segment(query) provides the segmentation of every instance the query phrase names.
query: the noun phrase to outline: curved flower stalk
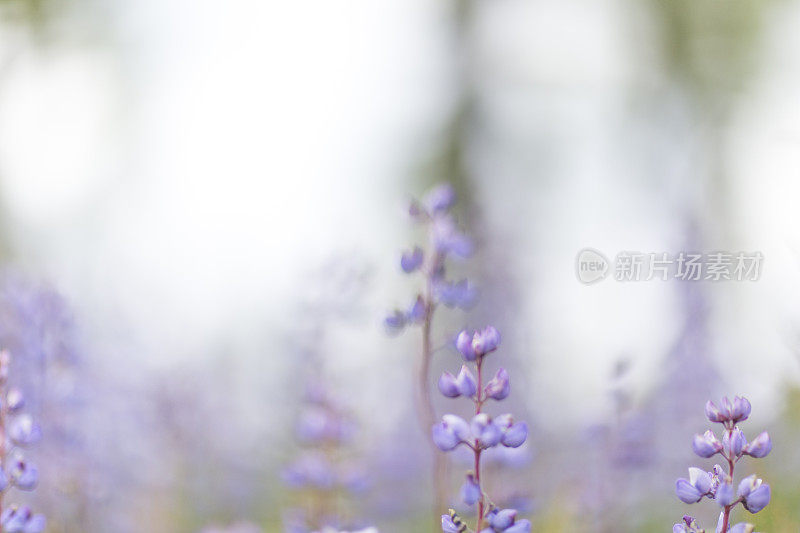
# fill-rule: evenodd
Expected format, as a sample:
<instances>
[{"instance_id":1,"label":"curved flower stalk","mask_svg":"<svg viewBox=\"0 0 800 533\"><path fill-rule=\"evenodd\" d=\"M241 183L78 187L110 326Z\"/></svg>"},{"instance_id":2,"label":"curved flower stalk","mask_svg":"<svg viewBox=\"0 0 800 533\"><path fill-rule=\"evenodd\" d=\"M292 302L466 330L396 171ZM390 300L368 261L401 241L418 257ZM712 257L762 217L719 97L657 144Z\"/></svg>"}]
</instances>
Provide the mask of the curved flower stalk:
<instances>
[{"instance_id":1,"label":"curved flower stalk","mask_svg":"<svg viewBox=\"0 0 800 533\"><path fill-rule=\"evenodd\" d=\"M328 531L334 526L338 527L347 520L342 516L342 505L345 495L363 492L368 486L366 475L362 468L348 457L347 447L356 435L355 423L342 407L336 404L325 386L320 383L312 383L307 388L305 395L306 406L298 418L296 428L296 437L304 448L301 453L283 472L284 482L298 493L302 503L300 507L287 513L285 528L288 533L306 533L310 531Z\"/></svg>"},{"instance_id":2,"label":"curved flower stalk","mask_svg":"<svg viewBox=\"0 0 800 533\"><path fill-rule=\"evenodd\" d=\"M725 460L726 468L716 464L710 473L695 467L689 468L689 478L678 479L676 483L676 494L681 501L688 504L696 503L705 498L715 500L722 509L716 529L716 533L753 533L754 525L747 523L731 524L731 512L739 503L752 514L758 513L769 503L771 495L770 486L754 475L744 478L736 485L734 479L735 466L745 455L755 458L763 458L771 452L772 444L768 434L764 431L749 443L737 424L749 418L751 410L750 402L745 398L736 396L732 401L725 397L718 408L712 401L707 402L705 412L708 419L724 426L721 440L710 430L693 438L693 450L700 457L709 458L719 455ZM673 533L700 533L704 531L693 517L687 516L673 528Z\"/></svg>"},{"instance_id":3,"label":"curved flower stalk","mask_svg":"<svg viewBox=\"0 0 800 533\"><path fill-rule=\"evenodd\" d=\"M442 416L442 422L432 427L432 439L436 446L447 453L462 445L472 450L474 458L474 470L467 472L459 496L468 507L477 504L477 515L474 531L482 533L528 533L532 527L528 519L517 520L517 511L513 509L497 509L484 491L481 479L481 455L485 450L498 446L517 448L526 441L528 432L527 423L515 421L511 413L492 417L484 411L484 405L490 400L501 401L510 394L509 374L501 367L488 382L484 382L483 367L484 357L498 348L500 341L499 333L494 327L489 326L482 330L471 333L462 330L457 339L456 345L465 362L457 376L445 371L438 383L440 393L449 398L466 397L474 403L474 415L470 422L452 414ZM446 533L461 533L473 530L451 509L449 514L441 516L442 531Z\"/></svg>"},{"instance_id":4,"label":"curved flower stalk","mask_svg":"<svg viewBox=\"0 0 800 533\"><path fill-rule=\"evenodd\" d=\"M46 520L42 514L33 514L28 506L6 505L5 496L11 486L23 491L33 491L38 483L38 468L23 457L22 450L39 442L42 436L40 426L27 414L22 413L25 404L24 399L19 389L8 386L11 358L8 351L2 349L0 356L0 531L7 533L40 533L45 530Z\"/></svg>"},{"instance_id":5,"label":"curved flower stalk","mask_svg":"<svg viewBox=\"0 0 800 533\"><path fill-rule=\"evenodd\" d=\"M434 353L432 342L432 325L435 312L440 304L450 308L468 309L473 303L477 295L475 288L465 279L454 281L446 279L446 260L450 257L464 260L472 255L473 243L459 228L451 212L456 200L455 192L450 184L440 184L426 193L420 201L413 200L409 208L411 219L426 228L429 243L426 249L417 246L403 253L400 259L400 268L407 274L419 273L422 278L422 288L405 310L396 309L385 318L384 325L389 333L398 333L408 326L419 326L422 332L420 354L418 365L416 390L417 406L422 431L426 434L436 419L430 388L431 361ZM434 507L437 513L447 499L444 481L445 462L443 457L433 448Z\"/></svg>"}]
</instances>

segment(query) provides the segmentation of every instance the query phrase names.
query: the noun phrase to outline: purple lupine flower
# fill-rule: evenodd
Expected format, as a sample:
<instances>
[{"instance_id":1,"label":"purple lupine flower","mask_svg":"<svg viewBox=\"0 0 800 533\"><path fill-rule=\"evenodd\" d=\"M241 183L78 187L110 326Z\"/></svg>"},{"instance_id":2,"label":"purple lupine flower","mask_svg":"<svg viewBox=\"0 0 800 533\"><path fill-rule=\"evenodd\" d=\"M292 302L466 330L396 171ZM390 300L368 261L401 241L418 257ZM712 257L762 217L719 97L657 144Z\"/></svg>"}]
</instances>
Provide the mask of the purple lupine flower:
<instances>
[{"instance_id":1,"label":"purple lupine flower","mask_svg":"<svg viewBox=\"0 0 800 533\"><path fill-rule=\"evenodd\" d=\"M500 336L497 330L493 326L488 326L484 330L474 331L471 333L465 330L459 333L456 342L456 346L466 361L474 361L496 350L500 342Z\"/></svg>"},{"instance_id":2,"label":"purple lupine flower","mask_svg":"<svg viewBox=\"0 0 800 533\"><path fill-rule=\"evenodd\" d=\"M718 441L712 431L708 430L702 435L696 435L693 442L693 451L699 456L703 458L709 458L722 451L723 447L722 443Z\"/></svg>"},{"instance_id":3,"label":"purple lupine flower","mask_svg":"<svg viewBox=\"0 0 800 533\"><path fill-rule=\"evenodd\" d=\"M412 200L407 211L413 221L424 226L427 234L427 247L415 246L401 254L400 267L406 273L420 273L421 279L420 288L408 310L396 309L383 320L385 328L389 334L396 334L410 326L419 325L421 330L421 345L417 396L421 400L418 405L419 412L417 418L424 433L436 423L436 414L429 389L431 361L434 353L432 325L435 311L442 306L467 310L473 305L477 297L477 290L465 279L455 281L447 278L447 263L450 258L463 259L470 257L474 248L472 240L464 233L451 212L456 200L455 190L448 184L442 184L433 188L424 195L421 201ZM471 390L473 380L460 374L458 378L446 373L439 380L439 389L446 397L473 396L478 392ZM444 471L444 458L433 449L434 510L437 514L445 504L446 493L440 473ZM458 443L451 443L452 436L445 427L440 427L433 432L437 446L448 449Z\"/></svg>"},{"instance_id":4,"label":"purple lupine flower","mask_svg":"<svg viewBox=\"0 0 800 533\"><path fill-rule=\"evenodd\" d=\"M441 423L434 425L432 431L433 442L443 451L450 451L454 449L459 445L467 442L470 436L470 426L464 419L455 415L444 415Z\"/></svg>"},{"instance_id":5,"label":"purple lupine flower","mask_svg":"<svg viewBox=\"0 0 800 533\"><path fill-rule=\"evenodd\" d=\"M500 342L500 336L498 331L492 326L487 326L486 328L480 331L475 331L472 338L472 347L478 358L496 350Z\"/></svg>"},{"instance_id":6,"label":"purple lupine flower","mask_svg":"<svg viewBox=\"0 0 800 533\"><path fill-rule=\"evenodd\" d=\"M43 515L39 514L34 514L29 507L25 506L20 507L12 506L5 509L0 516L0 526L5 533L40 533L45 530L46 521Z\"/></svg>"},{"instance_id":7,"label":"purple lupine flower","mask_svg":"<svg viewBox=\"0 0 800 533\"><path fill-rule=\"evenodd\" d=\"M456 379L456 384L461 395L469 398L475 395L477 391L477 385L474 377L472 373L466 365L462 365L461 371Z\"/></svg>"},{"instance_id":8,"label":"purple lupine flower","mask_svg":"<svg viewBox=\"0 0 800 533\"><path fill-rule=\"evenodd\" d=\"M456 347L466 361L470 362L476 360L477 356L472 346L472 336L466 331L461 331L456 338Z\"/></svg>"},{"instance_id":9,"label":"purple lupine flower","mask_svg":"<svg viewBox=\"0 0 800 533\"><path fill-rule=\"evenodd\" d=\"M443 533L463 533L463 528L458 525L453 521L453 517L449 515L442 515L441 520L441 525Z\"/></svg>"},{"instance_id":10,"label":"purple lupine flower","mask_svg":"<svg viewBox=\"0 0 800 533\"><path fill-rule=\"evenodd\" d=\"M528 428L526 422L519 422L521 423L512 424L509 428L504 431L501 441L504 446L511 448L516 448L522 445L527 440Z\"/></svg>"},{"instance_id":11,"label":"purple lupine flower","mask_svg":"<svg viewBox=\"0 0 800 533\"><path fill-rule=\"evenodd\" d=\"M477 296L477 290L466 280L461 280L454 283L442 280L437 280L433 286L433 293L437 301L450 308L459 308L465 310L469 310L474 303Z\"/></svg>"},{"instance_id":12,"label":"purple lupine flower","mask_svg":"<svg viewBox=\"0 0 800 533\"><path fill-rule=\"evenodd\" d=\"M424 321L427 312L425 303L421 296L418 296L405 315L405 323L410 324L419 324Z\"/></svg>"},{"instance_id":13,"label":"purple lupine flower","mask_svg":"<svg viewBox=\"0 0 800 533\"><path fill-rule=\"evenodd\" d=\"M772 445L768 434L764 432L749 443L737 424L748 419L751 412L751 404L746 398L736 396L732 401L726 397L721 400L719 408L713 401L706 402L705 411L706 417L712 422L722 424L723 428L722 440L718 439L710 429L702 435L695 435L692 445L694 451L699 457L708 458L720 453L725 459L728 465L727 471L719 465L714 465L713 472L706 472L701 469L693 467L689 469L690 475L689 479L679 479L676 483L676 494L681 501L691 504L699 502L703 497L713 498L722 509L716 529L717 533L753 533L754 525L741 522L731 527L730 516L732 511L740 502L745 509L754 514L762 510L770 502L771 494L770 486L754 475L743 479L734 491L734 472L736 464L746 455L756 458L764 457L770 452ZM703 531L695 519L686 515L683 523L674 524L673 533L699 533Z\"/></svg>"},{"instance_id":14,"label":"purple lupine flower","mask_svg":"<svg viewBox=\"0 0 800 533\"><path fill-rule=\"evenodd\" d=\"M24 398L18 389L8 387L8 380L11 357L9 351L3 350L0 353L0 432L9 435L7 441L0 443L0 464L3 468L0 484L5 492L11 485L21 491L31 491L36 488L39 478L37 466L23 457L21 448L30 446L39 442L42 436L41 429L30 415L18 413L24 404ZM33 514L30 508L26 506L21 507L11 506L5 508L0 516L0 529L5 532L39 533L45 529L46 521L43 515Z\"/></svg>"},{"instance_id":15,"label":"purple lupine flower","mask_svg":"<svg viewBox=\"0 0 800 533\"><path fill-rule=\"evenodd\" d=\"M369 486L364 470L356 463L346 458L343 453L355 437L355 424L348 412L335 401L322 380L315 376L310 379L303 398L307 403L299 414L295 430L297 439L304 444L303 450L282 472L283 483L302 494L314 494L314 498L304 498L305 506L285 515L284 519L286 530L299 533L308 533L312 531L328 531L327 527L333 524L339 525L339 516L327 514L329 510L338 508L345 495L364 491Z\"/></svg>"},{"instance_id":16,"label":"purple lupine flower","mask_svg":"<svg viewBox=\"0 0 800 533\"><path fill-rule=\"evenodd\" d=\"M772 448L771 440L767 432L763 432L751 442L745 446L743 453L749 455L754 458L762 458L768 455Z\"/></svg>"},{"instance_id":17,"label":"purple lupine flower","mask_svg":"<svg viewBox=\"0 0 800 533\"><path fill-rule=\"evenodd\" d=\"M11 439L17 446L26 447L33 445L39 442L42 436L40 427L33 419L30 415L24 414L15 418L8 429L8 434Z\"/></svg>"},{"instance_id":18,"label":"purple lupine flower","mask_svg":"<svg viewBox=\"0 0 800 533\"><path fill-rule=\"evenodd\" d=\"M453 186L445 182L434 187L426 193L423 197L422 203L427 211L432 215L443 213L449 210L455 204L456 196Z\"/></svg>"},{"instance_id":19,"label":"purple lupine flower","mask_svg":"<svg viewBox=\"0 0 800 533\"><path fill-rule=\"evenodd\" d=\"M704 531L699 525L695 519L688 515L683 516L683 523L678 523L674 525L673 529L673 533L703 533Z\"/></svg>"},{"instance_id":20,"label":"purple lupine flower","mask_svg":"<svg viewBox=\"0 0 800 533\"><path fill-rule=\"evenodd\" d=\"M424 260L424 251L416 245L413 250L409 252L404 252L401 257L401 268L406 273L412 273L419 269L422 265Z\"/></svg>"},{"instance_id":21,"label":"purple lupine flower","mask_svg":"<svg viewBox=\"0 0 800 533\"><path fill-rule=\"evenodd\" d=\"M769 485L764 483L755 475L751 475L740 482L737 492L737 496L743 500L743 506L750 512L754 514L759 512L769 503L771 496L771 491Z\"/></svg>"},{"instance_id":22,"label":"purple lupine flower","mask_svg":"<svg viewBox=\"0 0 800 533\"><path fill-rule=\"evenodd\" d=\"M472 332L462 331L456 338L456 347L467 363L474 363L476 370L474 374L464 364L458 378L446 371L439 380L440 391L447 397L467 396L471 399L475 408L475 414L468 424L463 418L451 414L444 415L441 423L433 425L432 438L437 447L443 451L450 451L462 445L473 451L475 471L468 473L461 490L462 500L469 505L478 504L476 525L474 531L481 533L494 533L498 532L515 533L530 532L531 523L526 520L516 521L517 510L511 509L498 509L486 506L485 496L481 483L481 456L484 450L500 445L511 448L520 447L527 439L528 427L524 422L515 422L511 413L492 417L481 409L489 398L503 400L509 393L509 375L502 367L484 387L482 367L485 355L496 350L500 342L500 335L494 327L489 326L481 330ZM442 532L462 532L467 530L466 524L452 512L442 516ZM461 391L458 384L462 377L469 385L469 390Z\"/></svg>"},{"instance_id":23,"label":"purple lupine flower","mask_svg":"<svg viewBox=\"0 0 800 533\"><path fill-rule=\"evenodd\" d=\"M419 297L425 309L431 309L438 303L451 307L467 309L474 303L477 293L467 280L449 281L445 277L447 257L466 258L472 254L473 246L471 240L462 233L450 211L455 202L455 192L448 183L434 188L426 194L422 202L412 202L409 212L414 220L427 226L430 247L428 251L417 245L401 254L400 268L406 273L420 272L425 276L424 291ZM385 319L385 324L390 331L400 330L410 323L420 323L417 321L400 320L400 316L407 317L409 313L394 311Z\"/></svg>"},{"instance_id":24,"label":"purple lupine flower","mask_svg":"<svg viewBox=\"0 0 800 533\"><path fill-rule=\"evenodd\" d=\"M499 444L503 436L503 433L500 427L494 423L486 413L481 413L474 416L470 425L473 437L482 448L490 448Z\"/></svg>"},{"instance_id":25,"label":"purple lupine flower","mask_svg":"<svg viewBox=\"0 0 800 533\"><path fill-rule=\"evenodd\" d=\"M388 333L398 333L403 330L406 324L406 315L402 311L396 310L391 312L385 317L384 321L384 325Z\"/></svg>"},{"instance_id":26,"label":"purple lupine flower","mask_svg":"<svg viewBox=\"0 0 800 533\"><path fill-rule=\"evenodd\" d=\"M481 496L481 489L473 474L469 473L466 477L465 481L461 489L461 500L467 505L471 506L478 502Z\"/></svg>"},{"instance_id":27,"label":"purple lupine flower","mask_svg":"<svg viewBox=\"0 0 800 533\"><path fill-rule=\"evenodd\" d=\"M461 393L456 377L449 372L444 372L439 379L438 386L440 392L445 396L449 398L454 398L459 397Z\"/></svg>"},{"instance_id":28,"label":"purple lupine flower","mask_svg":"<svg viewBox=\"0 0 800 533\"><path fill-rule=\"evenodd\" d=\"M695 503L701 500L705 496L710 494L712 486L712 478L710 474L696 467L691 467L689 470L689 479L682 478L677 480L676 485L676 492L679 498L685 503Z\"/></svg>"},{"instance_id":29,"label":"purple lupine flower","mask_svg":"<svg viewBox=\"0 0 800 533\"><path fill-rule=\"evenodd\" d=\"M525 519L516 521L517 511L513 509L496 509L487 513L487 520L489 527L481 531L481 533L493 533L497 532L510 533L529 533L531 529L531 525L529 521Z\"/></svg>"},{"instance_id":30,"label":"purple lupine flower","mask_svg":"<svg viewBox=\"0 0 800 533\"><path fill-rule=\"evenodd\" d=\"M508 372L501 367L496 373L495 377L488 383L484 390L486 396L499 401L505 399L510 393L510 385Z\"/></svg>"},{"instance_id":31,"label":"purple lupine flower","mask_svg":"<svg viewBox=\"0 0 800 533\"><path fill-rule=\"evenodd\" d=\"M729 506L733 502L734 498L734 491L733 487L731 483L726 481L720 484L715 493L714 498L718 504L722 507Z\"/></svg>"}]
</instances>

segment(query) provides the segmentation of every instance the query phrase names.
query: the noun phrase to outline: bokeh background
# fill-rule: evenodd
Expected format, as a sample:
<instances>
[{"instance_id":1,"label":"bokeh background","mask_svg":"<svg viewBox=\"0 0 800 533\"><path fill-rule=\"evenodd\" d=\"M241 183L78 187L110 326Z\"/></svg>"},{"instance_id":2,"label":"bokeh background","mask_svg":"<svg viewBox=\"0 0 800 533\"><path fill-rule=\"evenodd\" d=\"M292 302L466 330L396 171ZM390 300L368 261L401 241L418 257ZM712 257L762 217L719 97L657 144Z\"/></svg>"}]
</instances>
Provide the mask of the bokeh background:
<instances>
[{"instance_id":1,"label":"bokeh background","mask_svg":"<svg viewBox=\"0 0 800 533\"><path fill-rule=\"evenodd\" d=\"M283 531L290 508L306 503L281 475L299 451L294 430L309 382L324 387L356 429L348 452L367 474L360 493L335 505L352 523L375 524L386 532L428 531L430 488L426 443L414 423L412 376L418 331L390 339L381 326L386 310L408 302L416 286L399 272L399 252L420 238L404 214L408 200L442 180L454 184L459 196L458 219L476 240L477 254L460 268L480 289L480 302L467 314L452 313L435 326L441 337L462 327L496 323L504 337L501 353L512 372L514 410L533 427L529 444L521 455L498 461L496 478L519 498L536 531L665 531L689 509L674 497L674 482L691 463L691 434L704 430L703 402L721 395L745 394L754 404L748 435L769 428L776 450L757 467L773 487L773 503L754 519L761 531L791 532L800 526L800 413L800 98L800 2L793 0L355 0L351 2L226 0L0 0L0 338L15 354L46 435L37 457L42 479L33 501L50 516L49 532L192 532L236 523L237 531ZM605 282L588 287L575 280L575 255L588 245L613 257L617 252L760 251L766 258L758 282ZM445 351L435 359L435 370L452 369L457 355ZM714 514L709 506L696 512L710 525Z\"/></svg>"}]
</instances>

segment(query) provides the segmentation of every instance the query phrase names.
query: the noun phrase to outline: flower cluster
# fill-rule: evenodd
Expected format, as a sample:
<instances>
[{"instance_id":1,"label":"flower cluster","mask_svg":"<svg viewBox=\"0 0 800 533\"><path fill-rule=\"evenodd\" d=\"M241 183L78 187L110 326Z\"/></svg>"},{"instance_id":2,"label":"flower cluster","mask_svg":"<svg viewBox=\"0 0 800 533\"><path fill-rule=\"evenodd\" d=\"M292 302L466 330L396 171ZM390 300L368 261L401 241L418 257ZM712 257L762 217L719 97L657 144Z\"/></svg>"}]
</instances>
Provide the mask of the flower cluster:
<instances>
[{"instance_id":1,"label":"flower cluster","mask_svg":"<svg viewBox=\"0 0 800 533\"><path fill-rule=\"evenodd\" d=\"M768 434L764 431L749 443L737 423L747 420L751 411L750 401L742 397L735 397L732 401L724 397L719 407L709 400L704 410L708 419L723 426L723 432L721 441L710 429L702 435L695 435L693 442L693 450L700 457L709 458L719 455L726 461L727 469L717 463L710 472L695 467L689 468L689 478L678 479L676 483L676 493L679 499L688 504L697 503L705 497L716 501L722 509L717 526L716 532L752 533L754 527L750 524L742 523L730 526L730 514L734 507L741 503L746 510L754 514L766 507L771 497L770 486L754 475L743 478L734 489L734 470L737 463L746 455L755 458L763 458L771 452L772 444ZM673 533L698 533L703 531L693 517L685 516L682 523L674 524Z\"/></svg>"},{"instance_id":2,"label":"flower cluster","mask_svg":"<svg viewBox=\"0 0 800 533\"><path fill-rule=\"evenodd\" d=\"M417 418L424 435L436 420L430 384L431 363L434 352L432 336L432 325L435 312L440 304L450 308L469 309L476 299L477 291L466 279L455 281L446 278L446 262L448 258L463 259L470 257L473 252L473 243L460 229L452 212L456 199L455 190L448 184L441 184L426 192L421 201L412 200L408 210L411 219L425 228L429 245L424 249L417 245L401 254L399 265L406 274L420 273L423 277L420 289L406 309L394 309L384 320L385 329L391 333L399 333L409 326L418 325L421 330L421 344L415 391ZM444 479L446 468L445 458L431 445L433 464L432 474L434 489L433 509L436 517L446 498Z\"/></svg>"},{"instance_id":3,"label":"flower cluster","mask_svg":"<svg viewBox=\"0 0 800 533\"><path fill-rule=\"evenodd\" d=\"M306 406L298 418L296 426L296 437L304 449L300 454L283 472L284 482L290 487L314 498L307 498L304 508L287 513L286 530L292 533L305 533L338 524L339 518L334 511L336 507L335 503L343 492L357 493L367 488L366 475L359 466L347 457L347 446L355 436L355 425L344 409L337 405L324 385L313 381L307 388L305 395Z\"/></svg>"},{"instance_id":4,"label":"flower cluster","mask_svg":"<svg viewBox=\"0 0 800 533\"><path fill-rule=\"evenodd\" d=\"M3 499L9 488L14 487L23 491L33 491L38 483L38 468L24 458L22 450L39 442L42 436L40 427L30 415L22 413L25 404L23 396L19 389L8 386L11 358L8 351L4 350L0 352L0 435L0 492L0 529L6 533L40 533L45 529L46 521L42 514L34 514L28 506L3 506Z\"/></svg>"},{"instance_id":5,"label":"flower cluster","mask_svg":"<svg viewBox=\"0 0 800 533\"><path fill-rule=\"evenodd\" d=\"M425 278L425 289L415 297L406 310L396 309L387 316L384 323L389 331L398 332L408 325L418 325L424 323L433 311L436 304L440 303L448 307L466 309L470 307L476 298L476 291L467 280L450 281L445 278L445 262L448 257L460 259L468 258L473 252L473 243L459 228L451 212L456 200L455 192L449 184L442 184L430 190L421 201L412 201L408 211L413 220L425 226L428 234L429 246L427 250L417 246L402 253L400 260L400 268L407 274L421 272Z\"/></svg>"},{"instance_id":6,"label":"flower cluster","mask_svg":"<svg viewBox=\"0 0 800 533\"><path fill-rule=\"evenodd\" d=\"M490 326L482 330L473 332L463 331L457 336L456 345L465 362L457 376L445 371L439 381L439 390L445 396L451 398L462 396L469 398L474 403L475 413L470 422L452 414L443 415L441 422L432 427L432 438L438 448L447 452L463 445L472 450L474 457L474 470L467 473L460 494L462 500L467 506L478 505L475 531L482 533L522 533L530 531L531 525L527 519L517 520L517 511L513 509L497 509L483 490L481 482L481 455L485 450L500 445L511 448L520 447L527 439L528 429L526 422L516 422L510 413L493 417L483 411L484 404L489 400L503 400L510 392L509 375L501 367L486 384L483 380L483 367L484 357L497 349L500 343L500 335L494 327ZM452 509L449 514L441 516L442 532L449 533L470 531L465 523ZM475 372L470 369L468 364L474 364Z\"/></svg>"}]
</instances>

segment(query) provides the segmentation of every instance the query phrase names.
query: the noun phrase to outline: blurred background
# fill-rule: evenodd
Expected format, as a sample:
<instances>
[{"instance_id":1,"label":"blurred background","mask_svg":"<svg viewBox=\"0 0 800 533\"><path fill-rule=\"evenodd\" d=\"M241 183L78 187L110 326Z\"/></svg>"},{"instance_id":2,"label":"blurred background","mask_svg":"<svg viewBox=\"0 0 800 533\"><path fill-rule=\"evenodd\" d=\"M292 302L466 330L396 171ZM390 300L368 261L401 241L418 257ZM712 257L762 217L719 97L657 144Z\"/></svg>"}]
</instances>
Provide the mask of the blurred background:
<instances>
[{"instance_id":1,"label":"blurred background","mask_svg":"<svg viewBox=\"0 0 800 533\"><path fill-rule=\"evenodd\" d=\"M0 0L0 340L11 350L46 436L35 455L42 479L33 499L54 532L301 531L295 509L322 504L301 490L287 468L303 452L295 428L309 410L326 409L350 428L346 454L354 495L334 494L329 510L349 525L376 525L384 532L427 531L431 493L427 445L414 420L412 372L419 331L390 339L381 325L387 309L406 305L418 288L399 271L399 253L421 238L406 217L407 202L440 181L454 184L459 197L458 219L475 241L477 254L459 267L480 289L477 306L436 323L438 336L494 322L505 339L500 353L512 374L514 412L532 425L527 449L490 467L514 471L502 481L538 531L665 531L689 509L674 497L674 482L692 462L691 436L706 429L702 407L707 399L742 393L754 404L747 436L769 429L776 450L756 467L773 486L773 503L753 519L761 531L796 532L800 523L800 458L795 452L800 422L800 14L797 0L358 0L350 2L226 0ZM575 278L575 254L587 246L604 252L759 251L765 258L758 282L604 282L586 287ZM434 358L434 375L457 364L456 353L446 351ZM691 510L713 525L713 505Z\"/></svg>"}]
</instances>

